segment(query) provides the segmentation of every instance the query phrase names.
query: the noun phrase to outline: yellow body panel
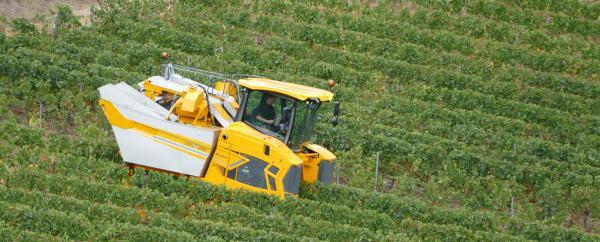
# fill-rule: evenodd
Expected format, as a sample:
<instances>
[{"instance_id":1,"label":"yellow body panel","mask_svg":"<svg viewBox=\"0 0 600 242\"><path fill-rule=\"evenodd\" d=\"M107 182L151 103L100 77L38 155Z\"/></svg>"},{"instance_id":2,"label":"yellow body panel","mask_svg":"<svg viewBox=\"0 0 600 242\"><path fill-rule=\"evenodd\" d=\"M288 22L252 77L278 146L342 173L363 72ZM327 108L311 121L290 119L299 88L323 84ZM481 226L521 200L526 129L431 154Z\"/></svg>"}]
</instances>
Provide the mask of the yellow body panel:
<instances>
[{"instance_id":1,"label":"yellow body panel","mask_svg":"<svg viewBox=\"0 0 600 242\"><path fill-rule=\"evenodd\" d=\"M231 96L236 96L237 94L237 90L235 86L228 82L221 82L221 81L215 83L214 89L218 91L222 91L222 92Z\"/></svg>"},{"instance_id":2,"label":"yellow body panel","mask_svg":"<svg viewBox=\"0 0 600 242\"><path fill-rule=\"evenodd\" d=\"M172 95L173 94L181 95L184 94L178 91L165 88L154 85L148 80L144 80L143 87L145 91L145 95L154 101L156 100L158 96L162 95L167 93Z\"/></svg>"},{"instance_id":3,"label":"yellow body panel","mask_svg":"<svg viewBox=\"0 0 600 242\"><path fill-rule=\"evenodd\" d=\"M253 90L266 91L283 94L292 97L301 101L305 101L311 99L317 99L322 102L332 101L334 95L332 92L317 88L310 87L302 85L292 83L277 81L265 78L246 78L238 80L239 85Z\"/></svg>"},{"instance_id":4,"label":"yellow body panel","mask_svg":"<svg viewBox=\"0 0 600 242\"><path fill-rule=\"evenodd\" d=\"M299 152L295 154L303 160L303 166L302 181L306 183L312 183L318 180L319 165L321 161L334 161L336 158L336 156L328 150L321 146L314 144L310 144L306 143L302 145L305 149L312 151L311 153L307 153Z\"/></svg>"},{"instance_id":5,"label":"yellow body panel","mask_svg":"<svg viewBox=\"0 0 600 242\"><path fill-rule=\"evenodd\" d=\"M204 101L204 96L201 96L205 93L195 88L191 88L189 89L188 89L186 94L181 98L182 101L181 106L181 110L187 112L194 112L198 109L200 108Z\"/></svg>"},{"instance_id":6,"label":"yellow body panel","mask_svg":"<svg viewBox=\"0 0 600 242\"><path fill-rule=\"evenodd\" d=\"M226 184L228 187L243 188L257 191L257 190L277 195L282 197L284 196L283 181L285 175L291 166L298 166L302 164L302 160L297 156L283 143L277 139L259 132L241 122L235 122L227 128L223 130L221 137L226 136L227 142L230 146L230 154L229 159L230 169L234 169L242 164L234 164L242 160L246 161L248 159L243 155L248 155L269 163L265 169L265 180L270 176L274 178L277 189L276 192L270 189L261 189L244 184L232 179L227 178ZM270 166L275 166L280 171L276 174L273 174L268 171ZM265 154L265 146L269 146L269 155ZM270 188L270 183L267 179L266 184Z\"/></svg>"},{"instance_id":7,"label":"yellow body panel","mask_svg":"<svg viewBox=\"0 0 600 242\"><path fill-rule=\"evenodd\" d=\"M163 98L168 102L172 101L176 96L180 96L171 108L167 117L175 113L178 117L178 121L180 122L197 126L202 126L207 127L211 126L211 121L208 115L208 107L206 104L206 97L204 90L191 86L187 87L184 92L161 87L154 85L147 79L143 84L146 96L155 102L159 96Z\"/></svg>"},{"instance_id":8,"label":"yellow body panel","mask_svg":"<svg viewBox=\"0 0 600 242\"><path fill-rule=\"evenodd\" d=\"M232 121L232 119L224 108L220 105L216 103L211 103L212 109L213 110L217 112L228 121Z\"/></svg>"},{"instance_id":9,"label":"yellow body panel","mask_svg":"<svg viewBox=\"0 0 600 242\"><path fill-rule=\"evenodd\" d=\"M208 107L206 103L205 94L203 90L194 88L190 88L186 90L186 92L182 93L182 97L178 99L171 109L170 113L174 113L178 115L178 119L180 122L195 125L206 126L210 125L209 121L208 112Z\"/></svg>"},{"instance_id":10,"label":"yellow body panel","mask_svg":"<svg viewBox=\"0 0 600 242\"><path fill-rule=\"evenodd\" d=\"M219 142L217 142L217 146L214 154L205 175L201 180L214 184L219 185L225 184L226 178L226 174L227 170L229 153L230 153L229 145L221 141L222 138L219 138Z\"/></svg>"},{"instance_id":11,"label":"yellow body panel","mask_svg":"<svg viewBox=\"0 0 600 242\"><path fill-rule=\"evenodd\" d=\"M336 156L331 152L325 148L321 146L316 144L311 144L310 143L302 145L308 149L318 153L321 160L327 160L331 161L336 159Z\"/></svg>"}]
</instances>

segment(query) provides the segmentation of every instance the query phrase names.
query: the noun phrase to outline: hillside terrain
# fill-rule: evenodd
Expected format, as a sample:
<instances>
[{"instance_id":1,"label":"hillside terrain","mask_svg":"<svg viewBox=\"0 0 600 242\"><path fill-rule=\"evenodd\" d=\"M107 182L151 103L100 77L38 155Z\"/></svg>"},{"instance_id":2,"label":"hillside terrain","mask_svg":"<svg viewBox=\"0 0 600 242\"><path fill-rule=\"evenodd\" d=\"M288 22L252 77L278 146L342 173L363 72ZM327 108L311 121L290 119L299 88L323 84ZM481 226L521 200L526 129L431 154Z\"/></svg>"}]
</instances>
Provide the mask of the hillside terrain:
<instances>
[{"instance_id":1,"label":"hillside terrain","mask_svg":"<svg viewBox=\"0 0 600 242\"><path fill-rule=\"evenodd\" d=\"M64 5L44 19L0 11L0 152L0 235L8 240L82 241L87 240L163 240L167 241L228 240L442 241L526 241L600 241L600 4L586 1L564 0L358 1L192 1L184 0L124 1L108 0L92 8L85 22ZM131 177L122 162L113 134L99 106L97 88L107 83L127 82L132 85L161 72L161 52L169 52L171 62L217 72L257 74L279 80L326 88L328 79L336 79L335 98L343 103L339 126L329 125L331 107L321 120L315 142L333 150L338 157L332 185L303 186L298 198L281 199L242 191L233 191L192 180L137 169ZM378 160L378 180L374 180Z\"/></svg>"},{"instance_id":2,"label":"hillside terrain","mask_svg":"<svg viewBox=\"0 0 600 242\"><path fill-rule=\"evenodd\" d=\"M59 5L65 5L71 7L76 15L84 15L84 13L89 13L90 6L98 2L97 1L91 0L2 0L0 3L0 15L1 15L7 18L34 18L34 17L48 14Z\"/></svg>"}]
</instances>

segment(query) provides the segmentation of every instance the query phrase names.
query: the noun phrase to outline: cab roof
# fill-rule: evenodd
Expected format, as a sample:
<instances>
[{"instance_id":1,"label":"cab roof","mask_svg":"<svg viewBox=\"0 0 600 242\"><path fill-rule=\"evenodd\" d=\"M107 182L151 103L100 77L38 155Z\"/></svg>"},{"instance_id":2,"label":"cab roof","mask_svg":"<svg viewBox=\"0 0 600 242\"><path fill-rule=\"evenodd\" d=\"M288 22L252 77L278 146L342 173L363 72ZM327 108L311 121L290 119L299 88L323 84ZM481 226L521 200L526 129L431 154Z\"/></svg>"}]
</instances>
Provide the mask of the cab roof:
<instances>
[{"instance_id":1,"label":"cab roof","mask_svg":"<svg viewBox=\"0 0 600 242\"><path fill-rule=\"evenodd\" d=\"M311 99L317 99L322 102L332 101L334 95L332 92L325 90L297 84L285 82L277 81L266 78L244 78L238 80L238 84L251 90L266 91L283 94L297 99L301 101L305 101Z\"/></svg>"}]
</instances>

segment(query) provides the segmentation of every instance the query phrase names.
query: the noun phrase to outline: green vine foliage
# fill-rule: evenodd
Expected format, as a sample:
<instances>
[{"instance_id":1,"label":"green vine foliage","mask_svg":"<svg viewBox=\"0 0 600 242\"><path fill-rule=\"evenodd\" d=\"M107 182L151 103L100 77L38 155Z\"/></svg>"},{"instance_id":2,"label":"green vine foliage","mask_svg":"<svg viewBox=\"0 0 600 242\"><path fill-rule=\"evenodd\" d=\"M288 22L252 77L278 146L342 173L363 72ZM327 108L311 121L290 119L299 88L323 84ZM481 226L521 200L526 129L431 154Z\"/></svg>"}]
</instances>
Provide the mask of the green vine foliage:
<instances>
[{"instance_id":1,"label":"green vine foliage","mask_svg":"<svg viewBox=\"0 0 600 242\"><path fill-rule=\"evenodd\" d=\"M69 6L63 5L58 5L57 10L57 12L55 22L57 28L60 29L70 29L78 27L82 26L81 25L78 18L74 15Z\"/></svg>"},{"instance_id":2,"label":"green vine foliage","mask_svg":"<svg viewBox=\"0 0 600 242\"><path fill-rule=\"evenodd\" d=\"M600 49L591 38L598 34L597 5L574 1L428 1L337 1L111 1L93 10L94 23L84 27L69 8L61 5L53 17L57 29L52 34L35 28L43 23L21 19L10 20L10 32L0 32L0 147L0 235L13 240L135 240L212 241L231 240L446 241L484 240L497 241L596 241L600 193L600 87L598 79ZM98 105L97 88L107 83L127 82L132 85L160 72L160 53L167 51L171 57L168 61L218 72L255 74L325 89L327 79L336 79L335 98L343 103L339 126L328 125L332 107L326 104L314 141L336 152L335 185L303 185L299 196L283 200L261 194L231 190L197 181L138 169L130 176L120 157L112 132ZM373 177L379 159L378 181Z\"/></svg>"}]
</instances>

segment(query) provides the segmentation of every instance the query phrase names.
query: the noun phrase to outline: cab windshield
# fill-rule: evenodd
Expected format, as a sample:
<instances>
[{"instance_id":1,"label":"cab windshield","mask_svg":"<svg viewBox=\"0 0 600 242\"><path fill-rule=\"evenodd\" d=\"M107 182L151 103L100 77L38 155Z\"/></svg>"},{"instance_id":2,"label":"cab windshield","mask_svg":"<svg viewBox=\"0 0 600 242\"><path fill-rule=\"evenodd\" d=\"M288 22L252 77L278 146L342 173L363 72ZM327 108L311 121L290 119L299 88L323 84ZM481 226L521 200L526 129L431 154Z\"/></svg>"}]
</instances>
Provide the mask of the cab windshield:
<instances>
[{"instance_id":1,"label":"cab windshield","mask_svg":"<svg viewBox=\"0 0 600 242\"><path fill-rule=\"evenodd\" d=\"M291 149L299 149L301 144L311 139L317 119L317 111L320 106L318 102L312 101L301 102L293 100L270 93L257 91L249 91L246 106L242 117L242 121L262 133L276 138L283 142L288 144Z\"/></svg>"},{"instance_id":2,"label":"cab windshield","mask_svg":"<svg viewBox=\"0 0 600 242\"><path fill-rule=\"evenodd\" d=\"M247 102L242 121L256 129L262 133L276 138L284 142L289 130L289 126L291 114L293 106L293 101L286 98L265 92L255 91L250 91L248 94Z\"/></svg>"}]
</instances>

